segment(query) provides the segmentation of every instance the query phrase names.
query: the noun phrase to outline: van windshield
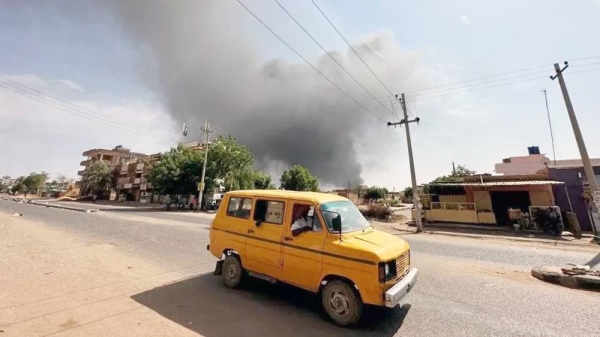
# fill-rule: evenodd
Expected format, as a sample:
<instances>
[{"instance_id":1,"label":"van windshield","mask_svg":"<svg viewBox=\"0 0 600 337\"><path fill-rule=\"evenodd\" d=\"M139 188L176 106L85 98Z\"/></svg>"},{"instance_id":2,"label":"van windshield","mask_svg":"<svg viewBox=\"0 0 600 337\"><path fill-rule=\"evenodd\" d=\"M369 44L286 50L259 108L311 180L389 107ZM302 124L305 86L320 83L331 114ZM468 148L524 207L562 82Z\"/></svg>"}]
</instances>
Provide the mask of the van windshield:
<instances>
[{"instance_id":1,"label":"van windshield","mask_svg":"<svg viewBox=\"0 0 600 337\"><path fill-rule=\"evenodd\" d=\"M342 233L346 233L365 229L370 227L369 222L364 217L355 204L350 201L341 201L337 202L331 202L320 205L321 210L325 212L333 212L338 213L341 217ZM329 231L333 232L332 218L324 215Z\"/></svg>"}]
</instances>

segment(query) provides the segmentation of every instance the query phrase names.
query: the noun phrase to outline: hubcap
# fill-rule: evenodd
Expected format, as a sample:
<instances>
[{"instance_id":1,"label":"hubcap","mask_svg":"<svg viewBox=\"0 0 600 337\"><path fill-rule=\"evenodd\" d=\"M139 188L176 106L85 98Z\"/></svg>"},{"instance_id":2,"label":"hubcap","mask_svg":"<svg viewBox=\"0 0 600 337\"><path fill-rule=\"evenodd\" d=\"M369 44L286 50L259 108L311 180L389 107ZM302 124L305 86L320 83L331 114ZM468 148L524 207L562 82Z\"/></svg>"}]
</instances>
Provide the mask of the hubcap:
<instances>
[{"instance_id":1,"label":"hubcap","mask_svg":"<svg viewBox=\"0 0 600 337\"><path fill-rule=\"evenodd\" d=\"M336 315L341 316L345 316L349 313L350 307L349 300L346 294L339 290L334 290L329 297L329 303L331 308Z\"/></svg>"},{"instance_id":2,"label":"hubcap","mask_svg":"<svg viewBox=\"0 0 600 337\"><path fill-rule=\"evenodd\" d=\"M237 278L236 277L238 273L238 269L236 265L232 264L230 264L227 269L227 278L231 280L235 278Z\"/></svg>"}]
</instances>

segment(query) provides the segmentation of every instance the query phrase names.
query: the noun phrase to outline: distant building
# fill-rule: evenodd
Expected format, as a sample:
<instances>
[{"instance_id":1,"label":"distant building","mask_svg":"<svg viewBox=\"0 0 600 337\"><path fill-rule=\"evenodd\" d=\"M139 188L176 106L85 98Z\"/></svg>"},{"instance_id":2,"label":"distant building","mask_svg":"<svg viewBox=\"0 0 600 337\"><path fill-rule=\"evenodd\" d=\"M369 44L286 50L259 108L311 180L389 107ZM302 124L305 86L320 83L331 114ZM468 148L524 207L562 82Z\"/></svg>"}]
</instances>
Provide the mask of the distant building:
<instances>
[{"instance_id":1,"label":"distant building","mask_svg":"<svg viewBox=\"0 0 600 337\"><path fill-rule=\"evenodd\" d=\"M85 168L77 172L79 176L84 176L86 171L89 169L90 165L96 162L101 161L105 162L113 168L120 164L128 163L128 162L149 157L148 155L132 152L128 149L121 146L117 146L111 150L107 149L93 149L85 151L82 155L87 158L79 163Z\"/></svg>"},{"instance_id":2,"label":"distant building","mask_svg":"<svg viewBox=\"0 0 600 337\"><path fill-rule=\"evenodd\" d=\"M504 159L502 163L496 164L496 173L502 174L506 176L512 176L531 175L536 174L541 175L548 179L565 183L562 185L553 185L552 189L554 196L556 205L564 212L571 212L575 213L581 229L584 230L592 230L592 218L590 214L591 198L586 176L583 167L582 159L551 160L544 155L539 153L539 148L536 154L536 150L528 156L512 157ZM591 161L593 168L596 181L600 184L600 158L593 158Z\"/></svg>"},{"instance_id":3,"label":"distant building","mask_svg":"<svg viewBox=\"0 0 600 337\"><path fill-rule=\"evenodd\" d=\"M512 176L534 175L546 168L546 165L551 161L543 154L531 154L533 155L512 157L503 159L503 162L495 164L495 173Z\"/></svg>"},{"instance_id":4,"label":"distant building","mask_svg":"<svg viewBox=\"0 0 600 337\"><path fill-rule=\"evenodd\" d=\"M93 162L105 161L117 175L116 188L114 192L107 190L105 193L105 198L113 200L139 202L143 203L154 202L158 200L158 195L153 192L153 188L148 179L151 163L158 160L162 157L161 153L149 155L141 153L131 152L129 149L118 146L111 150L103 149L94 149L86 151L82 154L88 158L80 163L85 169L78 172L78 175L83 176ZM184 143L181 146L197 151L203 151L203 145L196 141Z\"/></svg>"},{"instance_id":5,"label":"distant building","mask_svg":"<svg viewBox=\"0 0 600 337\"><path fill-rule=\"evenodd\" d=\"M79 176L83 177L89 169L91 165L97 162L104 162L110 166L111 170L119 171L122 176L125 168L125 173L129 173L129 165L133 163L133 175L137 172L135 165L140 164L143 166L142 161L150 156L140 153L132 152L127 148L121 146L117 146L112 149L93 149L83 152L83 156L88 157L79 164L85 168L77 172ZM125 180L120 176L117 179L117 191L121 188L127 188L126 185ZM119 197L111 193L110 189L104 192L104 198L115 199ZM137 196L130 199L137 201L139 201L139 192Z\"/></svg>"},{"instance_id":6,"label":"distant building","mask_svg":"<svg viewBox=\"0 0 600 337\"><path fill-rule=\"evenodd\" d=\"M11 186L15 183L16 179L13 179L9 176L2 176L4 177L0 178L0 183L9 187L13 187Z\"/></svg>"}]
</instances>

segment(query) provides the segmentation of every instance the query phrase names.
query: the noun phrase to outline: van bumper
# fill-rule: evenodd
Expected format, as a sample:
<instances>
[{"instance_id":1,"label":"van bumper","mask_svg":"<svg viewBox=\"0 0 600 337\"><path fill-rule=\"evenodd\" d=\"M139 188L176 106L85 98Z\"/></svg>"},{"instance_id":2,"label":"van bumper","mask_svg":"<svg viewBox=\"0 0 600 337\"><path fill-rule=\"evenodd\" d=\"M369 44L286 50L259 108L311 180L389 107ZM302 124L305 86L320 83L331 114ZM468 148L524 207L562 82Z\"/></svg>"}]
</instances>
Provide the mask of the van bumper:
<instances>
[{"instance_id":1,"label":"van bumper","mask_svg":"<svg viewBox=\"0 0 600 337\"><path fill-rule=\"evenodd\" d=\"M389 308L393 308L397 306L404 297L411 291L415 284L417 280L418 276L418 268L411 268L409 272L401 281L385 292L384 299L385 306Z\"/></svg>"}]
</instances>

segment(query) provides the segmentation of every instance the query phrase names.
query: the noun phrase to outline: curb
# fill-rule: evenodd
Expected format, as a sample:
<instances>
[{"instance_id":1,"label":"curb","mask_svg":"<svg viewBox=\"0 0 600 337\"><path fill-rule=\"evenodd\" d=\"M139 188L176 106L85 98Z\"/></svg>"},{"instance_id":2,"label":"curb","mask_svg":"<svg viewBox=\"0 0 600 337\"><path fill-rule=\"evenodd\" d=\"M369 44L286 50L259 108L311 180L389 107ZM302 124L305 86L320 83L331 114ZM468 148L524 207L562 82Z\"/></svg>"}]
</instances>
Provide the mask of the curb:
<instances>
[{"instance_id":1,"label":"curb","mask_svg":"<svg viewBox=\"0 0 600 337\"><path fill-rule=\"evenodd\" d=\"M34 205L60 209L75 211L86 213L99 212L99 209L86 209L73 207L57 205L46 203L31 202L27 204L32 204Z\"/></svg>"},{"instance_id":2,"label":"curb","mask_svg":"<svg viewBox=\"0 0 600 337\"><path fill-rule=\"evenodd\" d=\"M517 237L501 236L478 234L460 233L456 233L441 231L424 230L422 233L440 235L471 238L484 240L489 239L523 242L531 242L552 245L556 246L558 245L580 247L596 247L590 241L590 245L583 243L575 243L568 241L550 240L546 239L528 238ZM395 228L393 229L400 232L409 233L416 233L415 231L411 230Z\"/></svg>"},{"instance_id":3,"label":"curb","mask_svg":"<svg viewBox=\"0 0 600 337\"><path fill-rule=\"evenodd\" d=\"M576 275L572 276L563 274L563 273L560 267L545 266L541 267L534 267L531 272L532 276L542 281L555 284L574 289L582 289L600 292L600 277L585 275Z\"/></svg>"}]
</instances>

